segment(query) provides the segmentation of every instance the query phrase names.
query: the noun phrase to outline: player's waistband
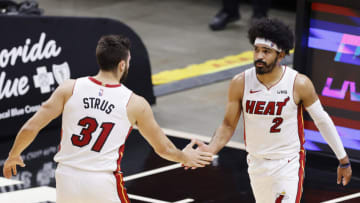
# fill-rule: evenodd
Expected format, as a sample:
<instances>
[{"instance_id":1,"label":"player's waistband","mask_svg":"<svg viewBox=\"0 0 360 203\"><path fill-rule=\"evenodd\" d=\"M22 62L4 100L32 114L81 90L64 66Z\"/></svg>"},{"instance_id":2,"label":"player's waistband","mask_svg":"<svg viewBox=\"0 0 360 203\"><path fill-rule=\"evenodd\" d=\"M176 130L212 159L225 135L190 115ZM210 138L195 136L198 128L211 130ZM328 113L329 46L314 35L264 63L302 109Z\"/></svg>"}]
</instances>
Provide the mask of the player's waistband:
<instances>
[{"instance_id":1,"label":"player's waistband","mask_svg":"<svg viewBox=\"0 0 360 203\"><path fill-rule=\"evenodd\" d=\"M295 153L279 154L266 155L253 153L248 153L249 155L257 159L272 160L286 159L291 158L299 154L301 152L293 152Z\"/></svg>"},{"instance_id":2,"label":"player's waistband","mask_svg":"<svg viewBox=\"0 0 360 203\"><path fill-rule=\"evenodd\" d=\"M114 171L104 170L90 170L82 168L80 168L65 164L61 163L58 163L56 170L56 171L61 172L73 172L71 171L75 172L78 171L88 173L114 173ZM116 173L123 173L120 171L116 171Z\"/></svg>"}]
</instances>

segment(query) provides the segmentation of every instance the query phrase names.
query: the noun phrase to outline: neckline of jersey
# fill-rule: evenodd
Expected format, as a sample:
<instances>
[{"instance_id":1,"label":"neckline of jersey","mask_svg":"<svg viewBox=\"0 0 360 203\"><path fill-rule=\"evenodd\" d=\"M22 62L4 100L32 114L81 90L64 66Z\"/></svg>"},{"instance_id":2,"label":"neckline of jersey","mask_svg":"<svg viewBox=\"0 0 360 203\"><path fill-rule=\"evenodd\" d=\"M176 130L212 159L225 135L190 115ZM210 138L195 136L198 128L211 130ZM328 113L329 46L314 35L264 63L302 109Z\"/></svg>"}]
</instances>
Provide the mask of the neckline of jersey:
<instances>
[{"instance_id":1,"label":"neckline of jersey","mask_svg":"<svg viewBox=\"0 0 360 203\"><path fill-rule=\"evenodd\" d=\"M256 71L255 73L255 76L258 82L268 90L268 91L275 86L280 83L280 82L283 78L285 74L287 67L288 66L280 66L283 67L283 71L280 79L274 84L269 87L268 87L259 80L256 75Z\"/></svg>"},{"instance_id":2,"label":"neckline of jersey","mask_svg":"<svg viewBox=\"0 0 360 203\"><path fill-rule=\"evenodd\" d=\"M113 88L116 87L120 87L121 85L121 83L117 84L106 84L90 76L89 78L88 76L88 79L98 85L105 87Z\"/></svg>"}]
</instances>

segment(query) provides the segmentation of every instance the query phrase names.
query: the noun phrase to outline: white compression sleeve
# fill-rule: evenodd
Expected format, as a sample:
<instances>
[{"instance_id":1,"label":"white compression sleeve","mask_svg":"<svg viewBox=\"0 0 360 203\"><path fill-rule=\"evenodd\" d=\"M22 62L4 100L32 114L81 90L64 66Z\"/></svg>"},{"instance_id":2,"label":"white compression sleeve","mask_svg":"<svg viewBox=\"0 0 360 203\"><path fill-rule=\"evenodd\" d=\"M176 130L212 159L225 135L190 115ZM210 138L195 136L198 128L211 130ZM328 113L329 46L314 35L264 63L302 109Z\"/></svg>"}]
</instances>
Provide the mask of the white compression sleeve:
<instances>
[{"instance_id":1,"label":"white compression sleeve","mask_svg":"<svg viewBox=\"0 0 360 203\"><path fill-rule=\"evenodd\" d=\"M325 140L329 145L336 155L339 160L345 157L346 155L342 142L339 135L338 134L334 124L327 112L325 112L321 104L319 98L318 100L308 107L306 109L309 114L314 121L321 134Z\"/></svg>"}]
</instances>

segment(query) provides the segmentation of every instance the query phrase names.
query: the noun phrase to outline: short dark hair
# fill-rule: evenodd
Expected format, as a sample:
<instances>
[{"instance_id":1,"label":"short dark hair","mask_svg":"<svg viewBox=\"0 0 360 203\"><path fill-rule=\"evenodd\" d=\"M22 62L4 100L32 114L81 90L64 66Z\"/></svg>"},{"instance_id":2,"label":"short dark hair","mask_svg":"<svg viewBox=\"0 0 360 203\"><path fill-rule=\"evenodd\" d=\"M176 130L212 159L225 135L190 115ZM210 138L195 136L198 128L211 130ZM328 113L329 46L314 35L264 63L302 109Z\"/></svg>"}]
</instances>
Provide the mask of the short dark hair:
<instances>
[{"instance_id":1,"label":"short dark hair","mask_svg":"<svg viewBox=\"0 0 360 203\"><path fill-rule=\"evenodd\" d=\"M130 41L128 38L121 35L104 35L106 36L102 36L98 42L96 49L96 56L98 65L99 65L101 70L110 71L115 70L121 60L123 60L127 61L127 59L129 55L130 45Z\"/></svg>"},{"instance_id":2,"label":"short dark hair","mask_svg":"<svg viewBox=\"0 0 360 203\"><path fill-rule=\"evenodd\" d=\"M255 40L257 37L262 38L264 38L273 42L281 49L285 51L286 54L289 54L289 52L294 46L294 35L292 29L287 25L285 25L282 21L275 19L263 18L261 19L260 19L251 26L248 32L248 40L249 38L251 44L254 44Z\"/></svg>"}]
</instances>

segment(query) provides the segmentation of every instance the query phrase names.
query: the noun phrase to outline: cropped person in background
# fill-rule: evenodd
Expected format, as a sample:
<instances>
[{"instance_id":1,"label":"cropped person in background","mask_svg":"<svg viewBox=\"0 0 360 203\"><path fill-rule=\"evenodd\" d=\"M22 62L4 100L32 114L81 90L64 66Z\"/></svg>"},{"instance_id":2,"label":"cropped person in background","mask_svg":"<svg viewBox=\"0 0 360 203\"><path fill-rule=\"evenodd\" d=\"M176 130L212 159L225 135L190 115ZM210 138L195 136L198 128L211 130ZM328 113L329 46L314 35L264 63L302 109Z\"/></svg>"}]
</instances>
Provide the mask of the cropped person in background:
<instances>
[{"instance_id":1,"label":"cropped person in background","mask_svg":"<svg viewBox=\"0 0 360 203\"><path fill-rule=\"evenodd\" d=\"M209 25L210 29L214 31L221 30L225 29L227 24L236 21L240 19L241 17L239 10L239 5L240 1L238 0L222 0L222 7L218 13L214 16ZM271 4L271 0L251 0L252 2L252 6L253 10L252 13L251 22L256 22L256 20L263 18L268 16L268 11L270 8Z\"/></svg>"}]
</instances>

